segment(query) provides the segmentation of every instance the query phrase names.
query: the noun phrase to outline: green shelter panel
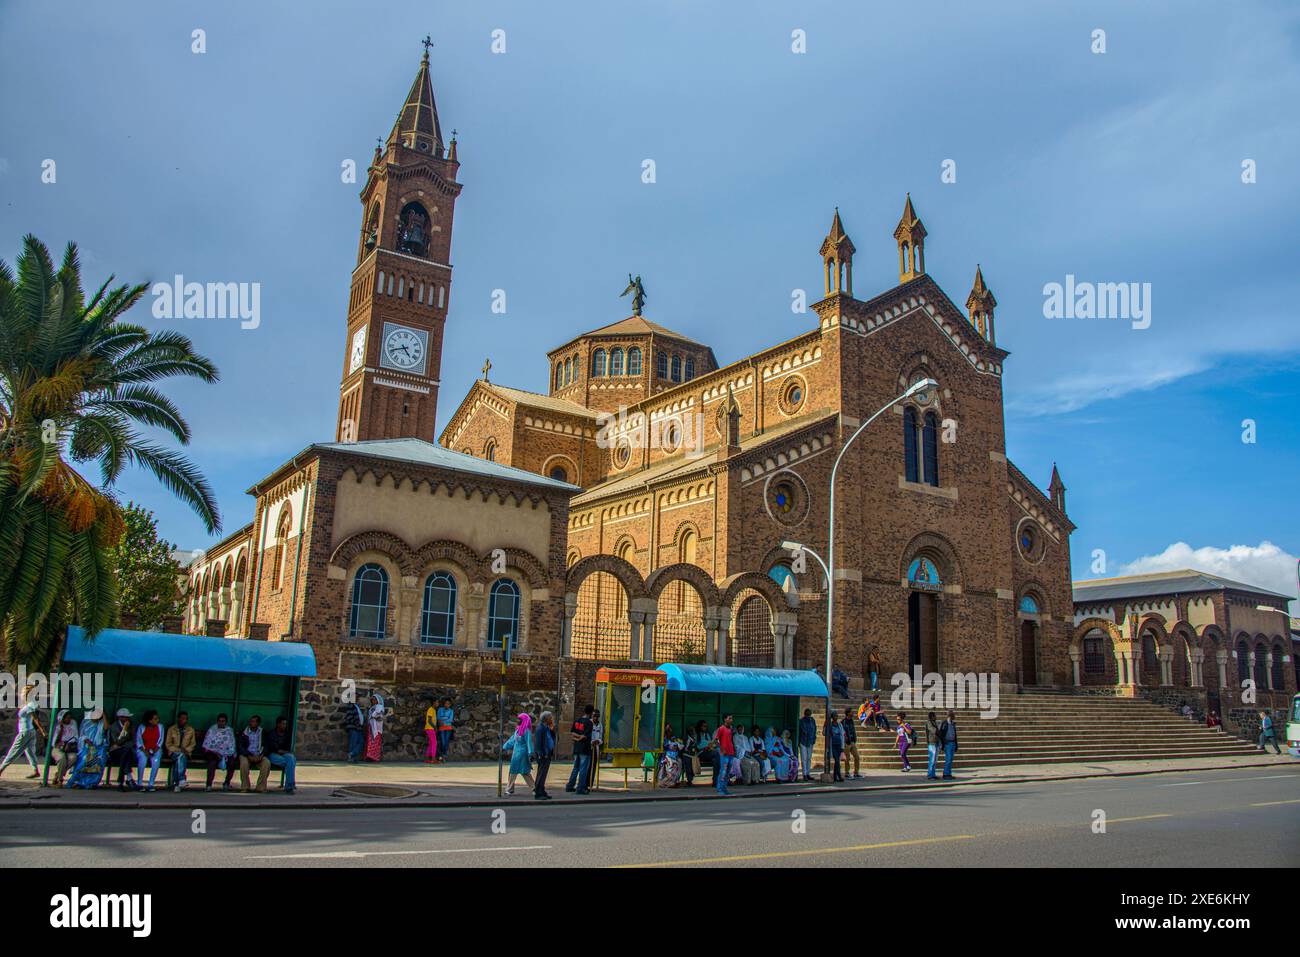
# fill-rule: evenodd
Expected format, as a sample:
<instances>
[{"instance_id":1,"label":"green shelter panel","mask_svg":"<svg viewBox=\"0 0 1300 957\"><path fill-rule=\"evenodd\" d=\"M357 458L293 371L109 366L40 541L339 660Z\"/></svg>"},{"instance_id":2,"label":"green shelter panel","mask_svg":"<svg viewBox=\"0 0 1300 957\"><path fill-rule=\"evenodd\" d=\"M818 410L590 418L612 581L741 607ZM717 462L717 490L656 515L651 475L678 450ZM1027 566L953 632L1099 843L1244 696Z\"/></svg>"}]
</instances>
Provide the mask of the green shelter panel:
<instances>
[{"instance_id":1,"label":"green shelter panel","mask_svg":"<svg viewBox=\"0 0 1300 957\"><path fill-rule=\"evenodd\" d=\"M121 695L133 697L145 696L173 698L177 697L179 672L171 670L140 667L124 667L119 690Z\"/></svg>"},{"instance_id":2,"label":"green shelter panel","mask_svg":"<svg viewBox=\"0 0 1300 957\"><path fill-rule=\"evenodd\" d=\"M181 695L186 698L204 698L230 701L234 699L238 685L238 676L232 673L225 672L186 671L181 673Z\"/></svg>"},{"instance_id":3,"label":"green shelter panel","mask_svg":"<svg viewBox=\"0 0 1300 957\"><path fill-rule=\"evenodd\" d=\"M290 699L292 692L292 681L290 677L247 674L240 676L238 695L241 702L264 702L271 703L282 709Z\"/></svg>"}]
</instances>

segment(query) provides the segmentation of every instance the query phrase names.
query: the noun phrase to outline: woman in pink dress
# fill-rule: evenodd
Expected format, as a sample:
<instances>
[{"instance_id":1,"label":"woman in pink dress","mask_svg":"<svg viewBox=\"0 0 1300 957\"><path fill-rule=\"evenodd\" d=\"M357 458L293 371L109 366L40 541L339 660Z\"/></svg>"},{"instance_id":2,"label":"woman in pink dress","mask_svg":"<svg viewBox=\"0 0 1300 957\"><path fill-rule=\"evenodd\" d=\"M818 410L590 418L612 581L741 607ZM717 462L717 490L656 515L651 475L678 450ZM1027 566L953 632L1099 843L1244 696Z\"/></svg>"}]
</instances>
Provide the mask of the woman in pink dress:
<instances>
[{"instance_id":1,"label":"woman in pink dress","mask_svg":"<svg viewBox=\"0 0 1300 957\"><path fill-rule=\"evenodd\" d=\"M896 730L897 738L897 745L903 765L902 770L906 772L911 770L907 754L914 734L910 725L907 721L905 712L899 712Z\"/></svg>"},{"instance_id":2,"label":"woman in pink dress","mask_svg":"<svg viewBox=\"0 0 1300 957\"><path fill-rule=\"evenodd\" d=\"M380 762L382 753L382 742L384 723L386 715L384 701L380 694L374 693L373 702L368 714L368 718L366 726L366 740L365 759L371 761Z\"/></svg>"}]
</instances>

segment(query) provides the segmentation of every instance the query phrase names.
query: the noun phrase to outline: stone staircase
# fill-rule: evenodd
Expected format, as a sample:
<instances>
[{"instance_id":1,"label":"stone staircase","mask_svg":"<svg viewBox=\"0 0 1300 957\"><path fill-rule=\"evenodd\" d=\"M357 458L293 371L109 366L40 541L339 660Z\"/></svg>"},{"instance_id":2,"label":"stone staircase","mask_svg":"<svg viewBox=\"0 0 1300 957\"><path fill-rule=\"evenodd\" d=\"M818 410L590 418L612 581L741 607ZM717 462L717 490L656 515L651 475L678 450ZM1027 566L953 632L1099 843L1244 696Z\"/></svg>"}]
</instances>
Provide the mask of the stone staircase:
<instances>
[{"instance_id":1,"label":"stone staircase","mask_svg":"<svg viewBox=\"0 0 1300 957\"><path fill-rule=\"evenodd\" d=\"M959 732L958 769L1012 765L1241 756L1253 753L1255 747L1218 729L1209 729L1146 700L1029 691L1002 695L997 718L982 718L976 708L956 709ZM858 748L863 770L900 769L894 734L858 726ZM924 769L927 759L925 740L926 709L905 709L918 741L908 752L913 767ZM833 699L833 705L841 715L847 706L856 710L862 699ZM819 736L814 767L819 766L823 746ZM886 707L891 726L895 726L897 712ZM820 726L823 717L815 711Z\"/></svg>"}]
</instances>

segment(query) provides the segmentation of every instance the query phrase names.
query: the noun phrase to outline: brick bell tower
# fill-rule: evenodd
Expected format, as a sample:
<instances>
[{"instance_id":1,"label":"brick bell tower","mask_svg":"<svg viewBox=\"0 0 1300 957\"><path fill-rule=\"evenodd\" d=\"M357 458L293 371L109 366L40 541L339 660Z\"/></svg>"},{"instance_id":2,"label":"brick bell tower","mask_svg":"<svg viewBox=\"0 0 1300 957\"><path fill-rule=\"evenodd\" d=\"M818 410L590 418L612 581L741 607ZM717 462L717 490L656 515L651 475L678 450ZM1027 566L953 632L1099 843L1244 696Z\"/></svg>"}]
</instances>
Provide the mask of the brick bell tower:
<instances>
[{"instance_id":1,"label":"brick bell tower","mask_svg":"<svg viewBox=\"0 0 1300 957\"><path fill-rule=\"evenodd\" d=\"M456 138L444 145L430 79L429 40L426 36L418 73L384 145L377 145L361 199L363 215L357 262L351 282L336 439L346 441L412 437L434 442L442 344L451 286L450 246L455 201L460 192Z\"/></svg>"}]
</instances>

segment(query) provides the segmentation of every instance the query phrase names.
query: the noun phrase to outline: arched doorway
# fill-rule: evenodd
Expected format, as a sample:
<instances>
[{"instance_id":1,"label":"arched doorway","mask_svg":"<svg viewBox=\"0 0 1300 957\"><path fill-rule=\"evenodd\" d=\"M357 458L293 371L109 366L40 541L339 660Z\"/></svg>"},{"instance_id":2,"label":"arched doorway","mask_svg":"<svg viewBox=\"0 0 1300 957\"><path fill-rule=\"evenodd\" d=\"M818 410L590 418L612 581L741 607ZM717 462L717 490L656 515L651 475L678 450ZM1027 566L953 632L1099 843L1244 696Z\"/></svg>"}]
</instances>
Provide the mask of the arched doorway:
<instances>
[{"instance_id":1,"label":"arched doorway","mask_svg":"<svg viewBox=\"0 0 1300 957\"><path fill-rule=\"evenodd\" d=\"M908 571L909 590L907 619L908 639L908 662L909 674L919 665L925 674L939 671L938 652L938 596L942 590L942 584L936 567L932 561L925 557L918 557L911 562Z\"/></svg>"},{"instance_id":2,"label":"arched doorway","mask_svg":"<svg viewBox=\"0 0 1300 957\"><path fill-rule=\"evenodd\" d=\"M734 619L732 633L732 664L737 667L764 668L774 668L775 648L773 626L773 612L766 598L756 590L746 589L737 596L733 605Z\"/></svg>"},{"instance_id":3,"label":"arched doorway","mask_svg":"<svg viewBox=\"0 0 1300 957\"><path fill-rule=\"evenodd\" d=\"M1038 599L1035 595L1026 593L1021 598L1016 611L1019 621L1020 659L1020 678L1022 685L1030 686L1039 684L1038 649L1040 634L1040 621L1041 607Z\"/></svg>"},{"instance_id":4,"label":"arched doorway","mask_svg":"<svg viewBox=\"0 0 1300 957\"><path fill-rule=\"evenodd\" d=\"M572 625L572 654L574 658L594 660L628 660L630 644L630 628L627 593L619 579L607 572L598 571L586 576L578 590L578 602Z\"/></svg>"}]
</instances>

